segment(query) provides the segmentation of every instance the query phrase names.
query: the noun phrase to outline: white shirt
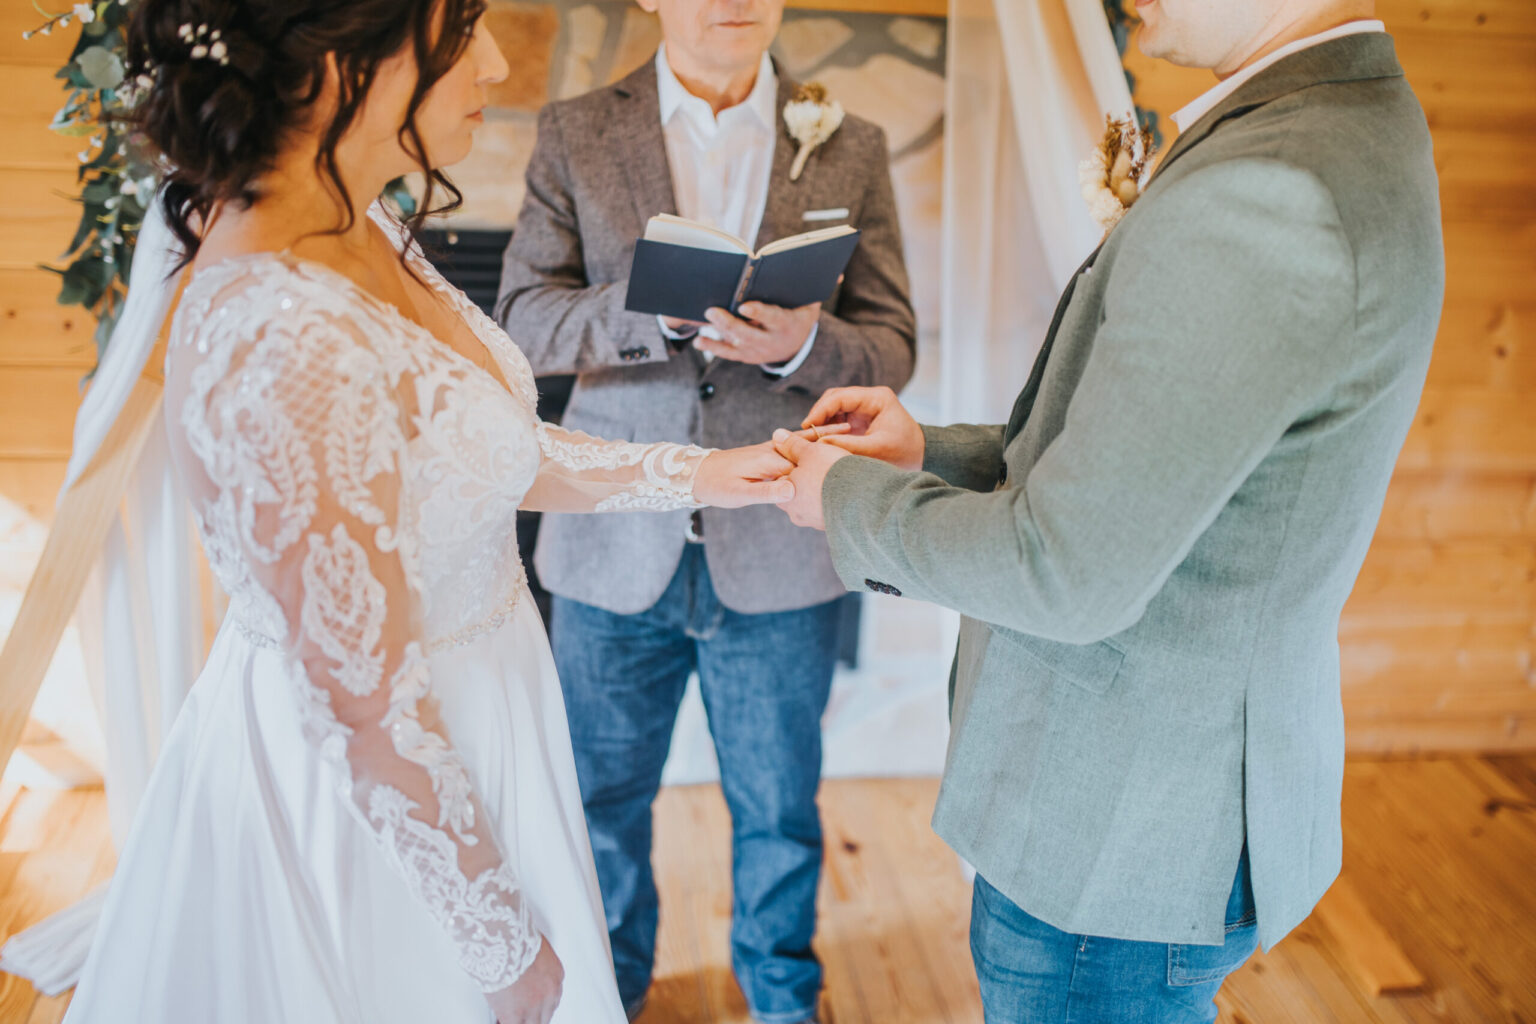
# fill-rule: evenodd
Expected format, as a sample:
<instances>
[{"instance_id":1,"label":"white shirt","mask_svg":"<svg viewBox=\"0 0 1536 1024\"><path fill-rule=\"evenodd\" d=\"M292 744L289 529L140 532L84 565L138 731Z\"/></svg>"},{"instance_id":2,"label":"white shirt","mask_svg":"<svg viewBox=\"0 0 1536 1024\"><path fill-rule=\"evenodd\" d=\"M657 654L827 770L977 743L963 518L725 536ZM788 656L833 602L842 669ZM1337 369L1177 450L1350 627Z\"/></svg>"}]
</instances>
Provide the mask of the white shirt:
<instances>
[{"instance_id":1,"label":"white shirt","mask_svg":"<svg viewBox=\"0 0 1536 1024\"><path fill-rule=\"evenodd\" d=\"M743 102L715 114L707 101L689 92L671 70L663 43L656 56L659 108L678 216L704 223L755 244L768 197L776 139L778 79L769 56L764 52L753 89ZM786 377L803 363L816 339L817 329L815 325L796 356L781 366L763 368L769 372ZM676 340L686 336L668 329L658 318L663 334ZM705 327L701 333L718 338L713 328Z\"/></svg>"},{"instance_id":2,"label":"white shirt","mask_svg":"<svg viewBox=\"0 0 1536 1024\"><path fill-rule=\"evenodd\" d=\"M1259 72L1287 56L1327 41L1350 35L1371 32L1385 32L1385 24L1379 20L1356 20L1291 42L1236 72L1172 115L1172 119L1182 133L1243 84Z\"/></svg>"}]
</instances>

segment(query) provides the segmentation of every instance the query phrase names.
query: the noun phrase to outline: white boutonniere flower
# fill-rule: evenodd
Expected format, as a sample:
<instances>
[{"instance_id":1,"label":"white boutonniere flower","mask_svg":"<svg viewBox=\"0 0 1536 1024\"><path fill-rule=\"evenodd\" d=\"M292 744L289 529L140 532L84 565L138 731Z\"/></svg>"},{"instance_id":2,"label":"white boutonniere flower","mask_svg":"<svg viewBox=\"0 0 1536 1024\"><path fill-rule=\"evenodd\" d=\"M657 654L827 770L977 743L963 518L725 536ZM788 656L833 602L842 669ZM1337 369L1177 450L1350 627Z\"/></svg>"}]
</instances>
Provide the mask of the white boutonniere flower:
<instances>
[{"instance_id":1,"label":"white boutonniere flower","mask_svg":"<svg viewBox=\"0 0 1536 1024\"><path fill-rule=\"evenodd\" d=\"M783 117L791 137L800 145L789 173L791 182L798 179L811 152L831 137L843 121L846 112L838 101L828 101L826 88L817 82L800 85L792 100L784 106Z\"/></svg>"},{"instance_id":2,"label":"white boutonniere flower","mask_svg":"<svg viewBox=\"0 0 1536 1024\"><path fill-rule=\"evenodd\" d=\"M1151 131L1138 126L1133 116L1118 120L1106 114L1104 134L1098 146L1079 166L1080 185L1091 216L1108 234L1140 196L1148 177L1151 159L1155 149Z\"/></svg>"}]
</instances>

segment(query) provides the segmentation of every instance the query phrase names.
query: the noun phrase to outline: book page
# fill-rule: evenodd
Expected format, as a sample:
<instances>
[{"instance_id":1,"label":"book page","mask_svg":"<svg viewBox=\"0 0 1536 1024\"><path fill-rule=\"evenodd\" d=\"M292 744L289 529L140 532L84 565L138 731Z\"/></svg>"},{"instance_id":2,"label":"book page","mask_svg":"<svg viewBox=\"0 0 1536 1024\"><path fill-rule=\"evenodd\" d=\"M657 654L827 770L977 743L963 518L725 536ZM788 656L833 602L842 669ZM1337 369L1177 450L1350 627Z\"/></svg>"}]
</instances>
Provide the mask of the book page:
<instances>
[{"instance_id":1,"label":"book page","mask_svg":"<svg viewBox=\"0 0 1536 1024\"><path fill-rule=\"evenodd\" d=\"M840 225L791 236L774 241L764 246L757 255L764 256L809 245L855 233L857 229L849 225Z\"/></svg>"},{"instance_id":2,"label":"book page","mask_svg":"<svg viewBox=\"0 0 1536 1024\"><path fill-rule=\"evenodd\" d=\"M728 233L698 222L668 214L658 214L648 220L644 236L645 240L695 248L751 256L751 250L747 243Z\"/></svg>"}]
</instances>

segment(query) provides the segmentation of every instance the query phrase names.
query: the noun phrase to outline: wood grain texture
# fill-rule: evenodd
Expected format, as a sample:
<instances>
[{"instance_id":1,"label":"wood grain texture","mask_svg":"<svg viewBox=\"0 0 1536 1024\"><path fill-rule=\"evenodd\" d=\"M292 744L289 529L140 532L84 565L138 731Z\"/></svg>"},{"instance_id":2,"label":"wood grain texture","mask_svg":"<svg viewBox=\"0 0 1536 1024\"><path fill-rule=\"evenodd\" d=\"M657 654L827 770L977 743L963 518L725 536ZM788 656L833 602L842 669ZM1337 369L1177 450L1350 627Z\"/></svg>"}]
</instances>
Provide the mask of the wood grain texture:
<instances>
[{"instance_id":1,"label":"wood grain texture","mask_svg":"<svg viewBox=\"0 0 1536 1024\"><path fill-rule=\"evenodd\" d=\"M1423 977L1423 992L1374 996L1352 965L1363 952L1328 903L1267 954L1258 954L1231 977L1217 998L1221 1024L1453 1024L1531 1021L1536 1010L1536 888L1530 885L1530 864L1536 861L1536 756L1408 761L1351 760L1346 767L1344 880L1354 915L1366 915ZM825 1024L983 1024L968 944L969 889L957 859L927 827L937 785L929 779L831 781L822 786L826 841L817 945L827 981L820 1013ZM641 1024L748 1024L745 1004L729 968L730 820L716 786L664 789L656 805L656 866L661 902L656 978ZM0 826L0 939L80 895L109 869L111 855L104 800L99 790L60 794L22 790ZM0 978L0 1024L58 1024L69 999L42 1000L18 978Z\"/></svg>"}]
</instances>

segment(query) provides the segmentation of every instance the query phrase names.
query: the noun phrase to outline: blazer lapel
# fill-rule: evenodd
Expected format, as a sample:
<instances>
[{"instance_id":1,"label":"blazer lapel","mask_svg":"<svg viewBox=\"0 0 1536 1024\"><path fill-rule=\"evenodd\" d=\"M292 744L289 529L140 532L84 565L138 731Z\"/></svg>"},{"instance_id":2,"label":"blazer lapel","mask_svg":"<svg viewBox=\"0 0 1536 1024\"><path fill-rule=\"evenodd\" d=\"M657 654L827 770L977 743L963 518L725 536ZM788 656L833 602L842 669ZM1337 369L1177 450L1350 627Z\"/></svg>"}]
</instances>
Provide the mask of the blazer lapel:
<instances>
[{"instance_id":1,"label":"blazer lapel","mask_svg":"<svg viewBox=\"0 0 1536 1024\"><path fill-rule=\"evenodd\" d=\"M1180 135L1154 170L1152 181L1179 157L1208 136L1221 124L1285 95L1322 83L1402 76L1391 37L1384 33L1371 32L1345 36L1316 45L1284 58L1244 83Z\"/></svg>"},{"instance_id":2,"label":"blazer lapel","mask_svg":"<svg viewBox=\"0 0 1536 1024\"><path fill-rule=\"evenodd\" d=\"M655 61L648 61L612 87L616 99L614 120L605 132L613 157L625 170L635 208L641 225L658 213L677 214L676 204L660 115Z\"/></svg>"},{"instance_id":3,"label":"blazer lapel","mask_svg":"<svg viewBox=\"0 0 1536 1024\"><path fill-rule=\"evenodd\" d=\"M1179 136L1155 170L1153 180L1169 165L1204 139L1220 125L1284 95L1322 83L1402 76L1402 69L1397 60L1391 38L1384 33L1364 33L1333 39L1285 58L1251 78ZM1018 435L1034 404L1057 333L1079 278L1099 256L1096 248L1072 278L1061 297L1028 381L1017 399L1005 431L1005 445Z\"/></svg>"},{"instance_id":4,"label":"blazer lapel","mask_svg":"<svg viewBox=\"0 0 1536 1024\"><path fill-rule=\"evenodd\" d=\"M818 177L819 152L811 156L797 181L791 181L789 176L798 145L790 135L781 115L783 109L793 96L799 84L787 78L775 61L778 85L774 124L775 144L766 203L754 245L756 249L780 238L800 233L806 229L802 219L806 210L814 208L811 204Z\"/></svg>"}]
</instances>

